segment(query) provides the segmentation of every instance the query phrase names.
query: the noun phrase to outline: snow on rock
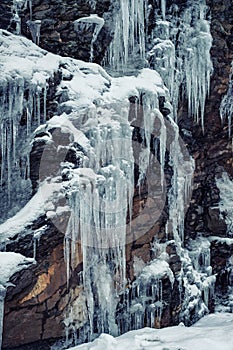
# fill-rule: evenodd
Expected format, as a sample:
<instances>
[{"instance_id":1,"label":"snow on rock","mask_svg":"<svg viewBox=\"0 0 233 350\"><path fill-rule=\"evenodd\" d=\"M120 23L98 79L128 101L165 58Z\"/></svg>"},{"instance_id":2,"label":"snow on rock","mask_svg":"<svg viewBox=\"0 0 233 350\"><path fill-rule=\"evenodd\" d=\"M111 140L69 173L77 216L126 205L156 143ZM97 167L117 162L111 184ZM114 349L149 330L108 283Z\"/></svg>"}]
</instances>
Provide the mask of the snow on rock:
<instances>
[{"instance_id":1,"label":"snow on rock","mask_svg":"<svg viewBox=\"0 0 233 350\"><path fill-rule=\"evenodd\" d=\"M32 223L40 216L46 213L46 205L52 201L55 192L61 189L61 184L57 183L52 183L44 182L40 187L38 191L32 198L17 214L0 225L0 243L4 244L12 237L18 234L22 233L26 234L30 234L31 232L29 228Z\"/></svg>"},{"instance_id":2,"label":"snow on rock","mask_svg":"<svg viewBox=\"0 0 233 350\"><path fill-rule=\"evenodd\" d=\"M0 284L7 287L7 283L12 275L18 271L22 270L22 269L27 267L35 261L31 258L27 258L20 254L12 252L0 252Z\"/></svg>"},{"instance_id":3,"label":"snow on rock","mask_svg":"<svg viewBox=\"0 0 233 350\"><path fill-rule=\"evenodd\" d=\"M178 326L161 329L159 330L147 328L129 332L119 337L115 338L105 334L102 335L92 343L86 344L71 348L70 350L124 350L128 348L136 350L150 349L167 350L206 350L210 349L215 350L232 350L233 314L224 313L226 314L214 314L206 316L191 327L185 327L182 323Z\"/></svg>"}]
</instances>

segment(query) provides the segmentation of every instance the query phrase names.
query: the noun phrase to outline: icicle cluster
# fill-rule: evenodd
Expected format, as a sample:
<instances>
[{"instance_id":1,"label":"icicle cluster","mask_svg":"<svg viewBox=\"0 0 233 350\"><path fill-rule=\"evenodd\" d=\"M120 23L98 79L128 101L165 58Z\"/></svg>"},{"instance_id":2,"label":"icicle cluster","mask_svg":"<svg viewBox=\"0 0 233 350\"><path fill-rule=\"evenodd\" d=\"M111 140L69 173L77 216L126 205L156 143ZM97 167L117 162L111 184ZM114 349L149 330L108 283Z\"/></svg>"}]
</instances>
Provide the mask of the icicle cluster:
<instances>
[{"instance_id":1,"label":"icicle cluster","mask_svg":"<svg viewBox=\"0 0 233 350\"><path fill-rule=\"evenodd\" d=\"M109 49L108 58L108 62L113 70L124 72L128 71L127 70L127 66L131 63L132 66L135 66L135 60L144 62L145 56L145 24L144 26L145 16L146 4L145 0L119 0L119 7L116 16L115 22L114 37Z\"/></svg>"},{"instance_id":2,"label":"icicle cluster","mask_svg":"<svg viewBox=\"0 0 233 350\"><path fill-rule=\"evenodd\" d=\"M165 22L164 9L163 11L162 20L158 17L151 39L153 43L153 47L149 53L148 58L151 66L158 70L165 82L171 94L172 104L174 108L174 115L176 120L181 87L183 91L183 99L188 99L188 114L194 118L196 122L201 124L202 129L204 132L204 114L205 102L209 92L210 77L212 72L212 64L210 56L210 50L212 43L212 38L210 32L209 23L206 18L207 7L204 0L196 2L191 2L187 8L181 14L179 18L175 15L177 10L174 6L169 9Z\"/></svg>"},{"instance_id":3,"label":"icicle cluster","mask_svg":"<svg viewBox=\"0 0 233 350\"><path fill-rule=\"evenodd\" d=\"M18 185L20 180L21 186L25 181L25 190L29 191L30 185L27 181L30 177L29 140L27 139L35 128L45 121L46 117L46 81L41 82L41 85L38 85L32 81L30 82L18 75L13 79L9 78L2 81L0 91L0 134L1 142L0 146L1 158L1 162L0 166L1 172L1 186L6 194L7 199L3 201L7 207L11 204L12 197L12 193L17 191L16 184ZM26 123L26 128L21 126L23 119ZM21 150L24 144L24 151ZM12 184L14 181L14 189Z\"/></svg>"},{"instance_id":4,"label":"icicle cluster","mask_svg":"<svg viewBox=\"0 0 233 350\"><path fill-rule=\"evenodd\" d=\"M134 162L132 150L132 129L127 120L122 119L122 116L118 116L115 111L98 109L93 116L93 110L89 118L99 118L100 122L98 126L86 131L90 142L91 148L88 159L82 168L75 170L71 181L70 202L72 213L66 235L65 251L68 279L70 266L74 267L77 253L77 241L81 242L83 261L83 285L86 297L90 330L88 334L107 332L113 334L117 334L115 322L116 297L125 286L125 254L126 232L126 219L128 210L131 206L134 187Z\"/></svg>"},{"instance_id":5,"label":"icicle cluster","mask_svg":"<svg viewBox=\"0 0 233 350\"><path fill-rule=\"evenodd\" d=\"M195 270L195 274L193 271L193 275L197 274L196 275L196 279L200 279L199 285L202 292L202 297L207 308L208 308L210 298L214 295L215 281L216 279L214 275L212 275L212 270L210 258L210 242L206 238L202 237L198 237L195 241L189 240L189 255L192 261L193 267Z\"/></svg>"},{"instance_id":6,"label":"icicle cluster","mask_svg":"<svg viewBox=\"0 0 233 350\"><path fill-rule=\"evenodd\" d=\"M171 284L171 288L173 288L174 278L173 274L168 265L165 261L157 259L153 261L148 265L144 267L137 278L121 297L121 300L118 306L117 315L118 333L121 334L133 329L139 329L146 326L159 328L160 326L161 318L164 305L163 298L163 279L168 278Z\"/></svg>"},{"instance_id":7,"label":"icicle cluster","mask_svg":"<svg viewBox=\"0 0 233 350\"><path fill-rule=\"evenodd\" d=\"M135 186L140 184L148 175L148 171L155 172L153 158L157 156L157 147L151 149L151 141L157 139L159 146L159 152L161 179L158 185L163 189L164 183L163 169L165 164L166 141L167 133L164 119L159 109L159 99L160 95L165 101L167 92L158 74L145 68L137 77L118 78L113 82L110 92L103 96L105 102L101 105L87 110L83 119L88 121L80 127L89 143L89 147L84 150L85 155L81 165L71 171L72 177L67 188L72 212L65 239L65 253L67 265L67 280L69 281L71 270L75 269L80 253L77 245L81 245L83 264L83 286L87 304L88 323L85 327L90 338L95 333L107 332L113 334L118 334L120 325L115 318L120 295L124 293L126 283L125 274L126 265L125 256L125 248L127 233L131 228L126 222L127 215L131 220L132 202ZM150 323L161 313L158 302L155 306L149 306L149 301L142 311L147 313L151 309ZM135 146L132 141L133 126L140 128L142 141ZM73 330L72 312L68 310L66 317L67 334L72 336ZM134 165L135 161L139 168L139 183L134 185ZM161 292L161 284L157 275L157 284L154 288L153 297ZM135 96L135 104L130 104L129 100L131 96ZM138 159L134 158L134 152L138 145ZM128 120L130 114L131 126Z\"/></svg>"}]
</instances>

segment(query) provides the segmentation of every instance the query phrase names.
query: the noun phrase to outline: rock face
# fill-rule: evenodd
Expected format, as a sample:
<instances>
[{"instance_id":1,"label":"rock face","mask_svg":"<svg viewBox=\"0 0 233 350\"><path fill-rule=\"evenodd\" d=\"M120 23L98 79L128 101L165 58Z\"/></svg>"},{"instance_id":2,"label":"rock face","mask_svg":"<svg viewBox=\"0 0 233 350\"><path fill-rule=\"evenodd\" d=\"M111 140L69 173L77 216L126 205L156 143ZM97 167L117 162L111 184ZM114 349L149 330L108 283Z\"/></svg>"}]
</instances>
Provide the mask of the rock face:
<instances>
[{"instance_id":1,"label":"rock face","mask_svg":"<svg viewBox=\"0 0 233 350\"><path fill-rule=\"evenodd\" d=\"M221 123L219 112L220 104L228 89L231 63L233 59L233 8L228 0L221 1L207 1L211 14L211 31L213 38L211 53L214 68L211 80L210 95L206 103L205 118L205 134L194 122L187 118L187 108L185 104L179 106L178 123L182 139L195 160L195 170L192 196L185 220L185 244L188 248L200 235L210 243L211 265L216 276L216 291L219 297L227 293L229 281L229 260L233 253L233 245L231 241L224 240L227 236L227 225L219 210L220 192L215 180L225 171L232 177L232 140L228 136L227 119ZM88 340L82 328L87 318L86 302L82 287L82 259L76 263L70 279L70 285L67 286L67 274L63 248L64 233L70 212L57 217L58 224L43 215L38 218L26 229L30 234L14 237L6 246L6 251L15 251L30 257L35 256L37 264L15 275L11 281L16 287L9 287L5 301L5 308L3 342L3 349L48 349L56 340L61 340L60 346L66 334L64 324L68 306L73 304L78 311L74 318L78 325L80 342ZM167 262L175 278L173 286L167 274L161 278L162 295L160 297L166 306L154 320L145 319L145 325L159 328L180 323L181 312L185 323L190 324L199 318L195 308L185 316L185 300L196 300L198 310L198 297L189 294L189 289L183 286L181 291L178 281L183 272L192 279L189 273L189 263L182 263L179 248L174 242L172 234L166 232L165 226L168 213L168 202L162 211L158 200L152 216L146 212L140 216L140 224L137 228L139 233L126 247L127 275L130 287L129 293L134 293L133 283L138 269L153 259L160 257L161 253L167 254ZM22 34L31 39L31 34L26 23L29 20L41 20L40 46L49 51L65 56L70 56L87 61L90 59L90 48L93 31L85 29L80 33L75 32L73 22L77 19L95 13L104 18L106 25L101 31L94 45L94 62L101 63L113 35L112 30L114 3L105 0L93 1L58 1L34 0L32 4L32 18L30 18L30 2L25 3L18 11L22 20ZM32 185L32 193L36 192L38 184L38 171L40 159L44 149L45 143L40 137L45 135L36 135L30 155L31 159L31 168L30 177ZM58 112L59 104L66 101L65 91L56 95L56 88L62 79L58 74L50 83L47 110L48 119ZM13 2L3 0L0 5L1 12L0 19L1 28L15 32L17 21L12 19ZM137 217L148 201L148 190L146 182L140 194L135 190L133 209L133 218ZM124 313L124 292L117 308L117 314L123 333L127 319ZM167 161L165 175L168 185L171 180L171 169ZM67 157L71 163L77 162L74 151L69 149ZM43 228L43 233L38 241L32 238L35 232ZM54 205L58 207L65 202L65 198L59 198ZM207 301L210 310L214 309L214 299ZM162 104L160 110L166 118L166 108ZM177 1L177 5L185 8L185 1ZM164 244L164 251L160 251L160 244ZM135 136L138 141L140 137L135 130ZM63 142L66 147L66 138L63 134ZM157 296L153 302L162 301ZM152 28L154 18L150 18ZM64 226L64 231L56 229ZM157 210L158 220L154 219Z\"/></svg>"},{"instance_id":2,"label":"rock face","mask_svg":"<svg viewBox=\"0 0 233 350\"><path fill-rule=\"evenodd\" d=\"M75 31L73 22L79 18L88 16L95 13L106 20L105 30L100 33L95 44L95 56L94 61L100 63L103 58L105 51L111 40L111 28L112 20L110 16L113 6L109 0L93 1L72 0L70 1L49 1L34 0L26 2L24 6L19 6L18 12L21 19L21 33L31 40L32 36L26 21L41 21L40 40L40 46L49 51L64 56L69 56L87 61L90 59L90 47L92 38L93 28L87 28L80 31L80 33ZM1 28L15 32L16 28L17 22L14 18L15 8L13 0L9 1L5 0L1 4ZM30 12L30 3L31 5L31 15Z\"/></svg>"}]
</instances>

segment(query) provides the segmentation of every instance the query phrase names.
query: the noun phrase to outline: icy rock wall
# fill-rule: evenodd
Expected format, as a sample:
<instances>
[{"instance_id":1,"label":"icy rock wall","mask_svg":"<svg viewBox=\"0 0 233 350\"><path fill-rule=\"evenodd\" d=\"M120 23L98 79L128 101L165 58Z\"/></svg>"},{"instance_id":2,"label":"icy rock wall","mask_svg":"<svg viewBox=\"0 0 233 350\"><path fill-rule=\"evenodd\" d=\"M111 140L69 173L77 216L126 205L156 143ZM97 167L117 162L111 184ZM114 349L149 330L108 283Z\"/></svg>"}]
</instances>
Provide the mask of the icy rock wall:
<instances>
[{"instance_id":1,"label":"icy rock wall","mask_svg":"<svg viewBox=\"0 0 233 350\"><path fill-rule=\"evenodd\" d=\"M188 3L186 8L180 10L179 5L174 4L166 8L166 1L161 1L160 8L156 7L149 2L144 0L138 2L122 0L119 5L115 10L116 14L115 27L113 39L110 45L107 57L107 63L111 72L123 73L132 72L133 67L136 69L141 66L149 65L160 73L171 94L171 99L174 111L175 121L177 119L180 97L183 101L187 100L189 117L193 118L197 124L200 124L204 133L204 118L205 102L209 92L210 84L210 78L212 71L212 64L210 56L210 51L212 44L212 37L210 33L210 25L208 19L208 8L205 2L201 0L193 3ZM152 16L154 20L152 31L149 25L149 20Z\"/></svg>"},{"instance_id":2,"label":"icy rock wall","mask_svg":"<svg viewBox=\"0 0 233 350\"><path fill-rule=\"evenodd\" d=\"M42 108L46 109L46 86L40 88L32 82L28 82L22 77L19 76L14 79L10 77L1 84L1 109L0 113L1 127L1 185L4 190L6 200L3 200L2 214L7 211L7 207L10 207L12 203L13 191L15 195L15 184L20 187L16 189L21 191L23 187L23 192L27 191L30 195L30 164L29 155L30 149L29 142L32 131L43 122L46 117L45 111L41 110L41 95L43 101ZM26 125L25 128L21 126L25 121Z\"/></svg>"},{"instance_id":3,"label":"icy rock wall","mask_svg":"<svg viewBox=\"0 0 233 350\"><path fill-rule=\"evenodd\" d=\"M31 54L31 62L23 58L27 55L20 47L16 41L9 33L2 31L1 42L3 49L2 61L4 69L4 73L1 77L0 98L1 102L0 111L0 133L1 143L0 147L1 157L0 169L1 173L1 220L12 215L19 210L31 194L30 167L30 153L31 147L30 143L33 132L39 125L45 123L47 113L46 108L47 92L50 76L45 71L41 72L43 68L39 67L34 70L34 61L38 58L43 58L44 55L38 52L35 47ZM22 46L28 47L21 38ZM9 54L9 50L13 50L13 55ZM50 77L53 78L53 70ZM14 207L13 211L10 210Z\"/></svg>"},{"instance_id":4,"label":"icy rock wall","mask_svg":"<svg viewBox=\"0 0 233 350\"><path fill-rule=\"evenodd\" d=\"M233 63L232 61L231 68L231 74L229 80L229 85L227 93L223 98L220 107L220 116L223 123L224 123L227 118L228 128L228 135L230 139L232 133L231 128L233 112L233 72L232 74L233 67Z\"/></svg>"}]
</instances>

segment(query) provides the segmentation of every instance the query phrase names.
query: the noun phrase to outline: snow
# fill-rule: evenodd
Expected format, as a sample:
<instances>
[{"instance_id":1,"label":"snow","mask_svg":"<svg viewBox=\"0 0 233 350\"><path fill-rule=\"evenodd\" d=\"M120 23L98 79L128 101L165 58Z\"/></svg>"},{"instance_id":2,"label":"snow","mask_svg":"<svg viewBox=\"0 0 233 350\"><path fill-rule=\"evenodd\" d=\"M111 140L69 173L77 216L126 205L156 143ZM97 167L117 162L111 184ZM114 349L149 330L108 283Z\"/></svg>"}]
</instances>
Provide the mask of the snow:
<instances>
[{"instance_id":1,"label":"snow","mask_svg":"<svg viewBox=\"0 0 233 350\"><path fill-rule=\"evenodd\" d=\"M0 225L0 243L8 242L7 240L24 231L38 218L42 215L46 213L45 207L48 202L52 200L55 191L61 190L61 184L57 183L50 183L44 182L40 187L36 194L32 198L17 214ZM30 230L24 233L29 235Z\"/></svg>"},{"instance_id":2,"label":"snow","mask_svg":"<svg viewBox=\"0 0 233 350\"><path fill-rule=\"evenodd\" d=\"M20 254L12 252L0 252L0 283L1 285L6 287L9 280L12 275L18 271L22 269L27 267L35 261L31 258L27 258Z\"/></svg>"},{"instance_id":3,"label":"snow","mask_svg":"<svg viewBox=\"0 0 233 350\"><path fill-rule=\"evenodd\" d=\"M205 317L199 321L192 327L185 327L182 323L178 326L161 329L154 329L146 328L129 332L119 337L115 338L107 334L103 334L92 343L86 344L71 348L70 350L124 350L128 348L136 350L156 349L161 350L213 350L232 350L233 348L232 340L233 322L233 314L212 314Z\"/></svg>"}]
</instances>

